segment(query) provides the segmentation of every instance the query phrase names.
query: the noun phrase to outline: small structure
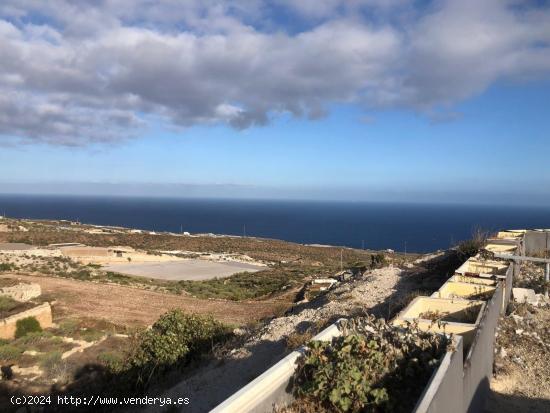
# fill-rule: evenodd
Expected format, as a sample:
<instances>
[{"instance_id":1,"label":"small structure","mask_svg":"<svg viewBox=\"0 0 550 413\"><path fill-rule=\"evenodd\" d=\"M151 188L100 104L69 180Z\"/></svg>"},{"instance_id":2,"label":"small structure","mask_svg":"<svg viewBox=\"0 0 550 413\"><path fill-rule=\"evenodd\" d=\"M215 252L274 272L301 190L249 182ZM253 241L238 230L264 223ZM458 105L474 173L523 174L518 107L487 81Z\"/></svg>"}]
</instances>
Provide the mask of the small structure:
<instances>
[{"instance_id":1,"label":"small structure","mask_svg":"<svg viewBox=\"0 0 550 413\"><path fill-rule=\"evenodd\" d=\"M50 304L46 302L33 308L27 310L0 320L0 339L13 339L15 335L16 329L17 321L30 317L34 317L43 329L51 327L53 323L51 308Z\"/></svg>"}]
</instances>

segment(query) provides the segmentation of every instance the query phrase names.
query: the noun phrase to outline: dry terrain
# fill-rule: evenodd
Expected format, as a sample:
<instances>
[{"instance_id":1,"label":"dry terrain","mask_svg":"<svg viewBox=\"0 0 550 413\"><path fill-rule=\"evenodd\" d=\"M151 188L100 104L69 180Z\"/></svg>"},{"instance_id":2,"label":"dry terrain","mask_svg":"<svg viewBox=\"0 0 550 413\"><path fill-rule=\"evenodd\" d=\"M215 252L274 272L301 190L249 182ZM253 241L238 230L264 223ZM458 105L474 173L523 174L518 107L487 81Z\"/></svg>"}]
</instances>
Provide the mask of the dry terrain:
<instances>
[{"instance_id":1,"label":"dry terrain","mask_svg":"<svg viewBox=\"0 0 550 413\"><path fill-rule=\"evenodd\" d=\"M510 305L507 316L501 318L497 332L495 363L495 376L491 382L493 393L488 401L487 413L550 412L550 305L547 301L538 306L534 306L524 303ZM527 263L522 266L520 277L516 281L516 286L534 288L536 293L542 293L543 285L543 266Z\"/></svg>"},{"instance_id":2,"label":"dry terrain","mask_svg":"<svg viewBox=\"0 0 550 413\"><path fill-rule=\"evenodd\" d=\"M6 278L20 278L25 281L35 282L41 285L43 294L55 297L56 302L54 308L59 314L106 319L116 324L133 326L140 325L144 326L152 323L162 314L171 309L178 308L190 312L209 314L224 322L235 324L243 324L269 316L281 308L285 301L253 301L239 302L220 300L207 300L134 288L120 285L108 285L77 280L36 276L27 276L3 274Z\"/></svg>"}]
</instances>

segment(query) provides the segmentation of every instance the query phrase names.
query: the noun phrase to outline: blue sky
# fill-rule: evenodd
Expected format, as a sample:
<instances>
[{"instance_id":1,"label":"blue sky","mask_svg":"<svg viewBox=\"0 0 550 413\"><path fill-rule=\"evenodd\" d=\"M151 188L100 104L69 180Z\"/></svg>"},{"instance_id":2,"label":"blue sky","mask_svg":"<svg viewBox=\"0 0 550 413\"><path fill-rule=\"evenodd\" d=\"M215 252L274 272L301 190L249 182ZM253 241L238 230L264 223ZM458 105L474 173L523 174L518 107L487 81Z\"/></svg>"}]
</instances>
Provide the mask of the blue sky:
<instances>
[{"instance_id":1,"label":"blue sky","mask_svg":"<svg viewBox=\"0 0 550 413\"><path fill-rule=\"evenodd\" d=\"M350 2L333 1L262 8L262 2L253 2L258 10L243 16L212 1L212 9L180 9L179 22L167 19L176 6L169 2L154 15L129 18L117 8L76 9L70 21L54 7L36 9L36 3L17 2L0 9L0 44L15 63L24 57L34 59L28 65L0 64L0 90L7 98L0 101L4 116L0 116L0 192L324 199L544 204L550 202L550 63L549 56L550 31L534 25L550 21L549 8L525 2L526 15L497 1L463 8L452 2L434 2L416 11L396 0L391 7L375 1L363 1L362 20L349 15ZM86 12L91 27L74 24ZM292 14L300 17L301 25L290 24Z\"/></svg>"}]
</instances>

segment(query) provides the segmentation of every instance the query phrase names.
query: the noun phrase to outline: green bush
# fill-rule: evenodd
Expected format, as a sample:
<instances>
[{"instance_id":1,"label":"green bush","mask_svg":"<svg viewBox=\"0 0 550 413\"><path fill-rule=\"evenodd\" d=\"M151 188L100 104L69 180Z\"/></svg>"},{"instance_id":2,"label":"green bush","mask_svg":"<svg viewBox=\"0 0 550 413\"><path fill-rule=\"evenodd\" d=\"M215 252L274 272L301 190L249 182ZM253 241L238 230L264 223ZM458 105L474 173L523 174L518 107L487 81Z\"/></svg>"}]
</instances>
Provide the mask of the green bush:
<instances>
[{"instance_id":1,"label":"green bush","mask_svg":"<svg viewBox=\"0 0 550 413\"><path fill-rule=\"evenodd\" d=\"M19 347L9 344L3 344L5 345L0 345L0 360L5 361L9 360L13 360L23 353L23 349L19 348Z\"/></svg>"},{"instance_id":2,"label":"green bush","mask_svg":"<svg viewBox=\"0 0 550 413\"><path fill-rule=\"evenodd\" d=\"M124 359L123 355L116 352L112 352L103 352L98 355L98 361L102 364L107 367L110 372L116 374L122 372L124 368Z\"/></svg>"},{"instance_id":3,"label":"green bush","mask_svg":"<svg viewBox=\"0 0 550 413\"><path fill-rule=\"evenodd\" d=\"M184 313L180 310L172 310L162 316L153 324L152 328L141 333L137 338L137 344L136 348L127 360L128 368L138 372L136 380L139 386L146 386L154 374L182 365L194 358L211 351L213 345L224 339L228 334L227 329L220 323L209 316L190 315Z\"/></svg>"},{"instance_id":4,"label":"green bush","mask_svg":"<svg viewBox=\"0 0 550 413\"><path fill-rule=\"evenodd\" d=\"M44 339L48 339L53 338L53 333L46 331L32 331L17 339L17 343L23 345L27 346L36 344L44 340Z\"/></svg>"},{"instance_id":5,"label":"green bush","mask_svg":"<svg viewBox=\"0 0 550 413\"><path fill-rule=\"evenodd\" d=\"M371 268L379 268L384 267L387 263L386 256L382 253L379 253L371 255Z\"/></svg>"},{"instance_id":6,"label":"green bush","mask_svg":"<svg viewBox=\"0 0 550 413\"><path fill-rule=\"evenodd\" d=\"M53 370L57 364L61 362L62 358L62 353L58 351L54 351L42 355L41 358L40 362L40 366L47 372Z\"/></svg>"},{"instance_id":7,"label":"green bush","mask_svg":"<svg viewBox=\"0 0 550 413\"><path fill-rule=\"evenodd\" d=\"M79 324L79 320L73 319L65 319L59 323L59 327L58 328L61 334L67 336L71 336L75 334L79 329L80 328Z\"/></svg>"},{"instance_id":8,"label":"green bush","mask_svg":"<svg viewBox=\"0 0 550 413\"><path fill-rule=\"evenodd\" d=\"M303 270L288 268L282 269L270 268L262 271L253 273L247 272L238 273L226 278L217 278L209 280L199 281L192 281L184 280L178 282L181 287L189 293L200 298L218 298L238 301L260 297L280 290L285 286L295 281L301 281L304 276Z\"/></svg>"},{"instance_id":9,"label":"green bush","mask_svg":"<svg viewBox=\"0 0 550 413\"><path fill-rule=\"evenodd\" d=\"M16 269L16 267L14 264L10 263L0 263L0 272L12 271Z\"/></svg>"},{"instance_id":10,"label":"green bush","mask_svg":"<svg viewBox=\"0 0 550 413\"><path fill-rule=\"evenodd\" d=\"M82 339L88 342L92 342L97 341L102 338L104 334L102 331L94 329L86 329L88 330L81 331L80 335Z\"/></svg>"},{"instance_id":11,"label":"green bush","mask_svg":"<svg viewBox=\"0 0 550 413\"><path fill-rule=\"evenodd\" d=\"M445 336L432 334L420 331L414 326L400 329L390 326L383 320L376 320L372 317L362 317L350 321L342 336L335 338L330 342L310 341L307 351L299 360L293 383L298 406L302 398L315 406L314 412L410 412L414 406L450 342Z\"/></svg>"},{"instance_id":12,"label":"green bush","mask_svg":"<svg viewBox=\"0 0 550 413\"><path fill-rule=\"evenodd\" d=\"M40 366L43 370L47 378L54 379L58 383L64 383L69 381L70 377L69 367L66 361L62 359L62 353L59 351L52 351L41 356Z\"/></svg>"},{"instance_id":13,"label":"green bush","mask_svg":"<svg viewBox=\"0 0 550 413\"><path fill-rule=\"evenodd\" d=\"M19 303L10 297L8 296L0 296L0 313L4 312L8 312L15 308Z\"/></svg>"},{"instance_id":14,"label":"green bush","mask_svg":"<svg viewBox=\"0 0 550 413\"><path fill-rule=\"evenodd\" d=\"M41 326L36 318L31 316L21 319L16 322L16 327L15 338L19 338L24 336L29 333L36 332L41 332L42 330Z\"/></svg>"}]
</instances>

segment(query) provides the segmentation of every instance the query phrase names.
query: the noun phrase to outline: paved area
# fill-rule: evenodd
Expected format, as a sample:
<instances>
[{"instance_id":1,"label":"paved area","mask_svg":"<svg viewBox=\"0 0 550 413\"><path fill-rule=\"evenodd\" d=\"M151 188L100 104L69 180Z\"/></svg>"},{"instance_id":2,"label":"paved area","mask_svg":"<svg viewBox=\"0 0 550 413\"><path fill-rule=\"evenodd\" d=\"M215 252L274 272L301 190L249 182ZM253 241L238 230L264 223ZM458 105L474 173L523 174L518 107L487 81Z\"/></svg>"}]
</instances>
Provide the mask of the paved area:
<instances>
[{"instance_id":1,"label":"paved area","mask_svg":"<svg viewBox=\"0 0 550 413\"><path fill-rule=\"evenodd\" d=\"M266 268L264 267L246 263L234 262L217 262L194 259L170 262L130 263L113 264L104 266L105 270L131 275L166 280L190 280L194 281L228 277L236 273L247 271L248 272L255 272Z\"/></svg>"}]
</instances>

